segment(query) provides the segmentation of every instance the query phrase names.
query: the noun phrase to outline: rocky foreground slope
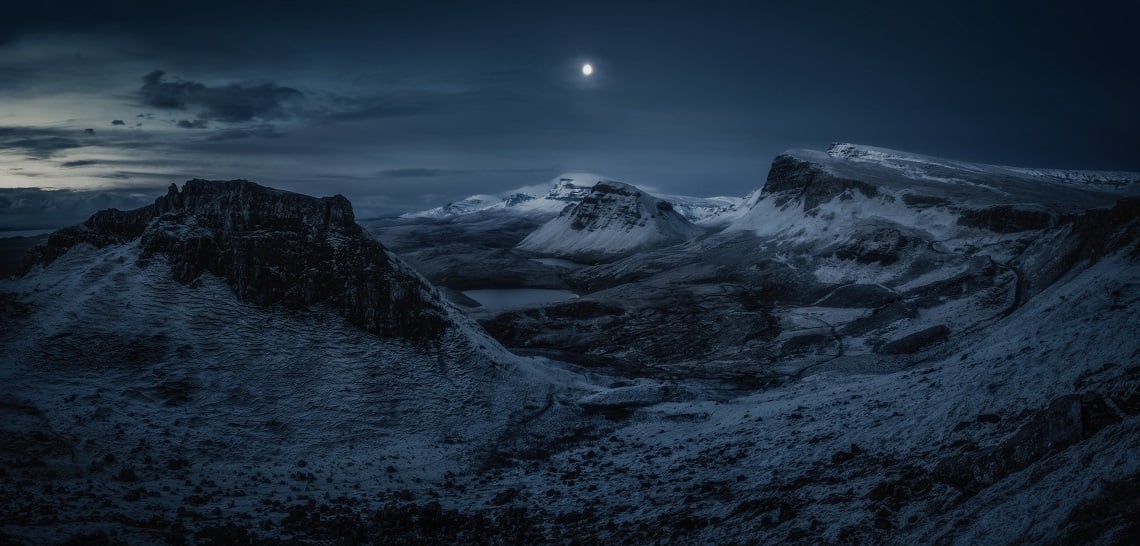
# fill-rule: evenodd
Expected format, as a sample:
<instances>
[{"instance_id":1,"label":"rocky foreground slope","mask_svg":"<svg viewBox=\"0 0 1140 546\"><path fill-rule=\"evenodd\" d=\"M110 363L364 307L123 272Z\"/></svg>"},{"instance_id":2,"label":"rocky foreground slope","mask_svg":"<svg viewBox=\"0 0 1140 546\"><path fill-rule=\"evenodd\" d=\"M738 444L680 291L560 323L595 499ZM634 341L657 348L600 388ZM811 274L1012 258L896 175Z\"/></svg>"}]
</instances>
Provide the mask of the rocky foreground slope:
<instances>
[{"instance_id":1,"label":"rocky foreground slope","mask_svg":"<svg viewBox=\"0 0 1140 546\"><path fill-rule=\"evenodd\" d=\"M190 181L142 209L100 211L82 225L57 232L30 256L24 276L0 284L0 438L0 473L0 535L6 542L53 543L74 536L78 542L176 543L224 532L227 522L279 539L297 535L281 519L289 506L319 498L310 485L318 482L340 496L366 486L369 498L395 497L412 480L435 479L481 463L497 438L541 404L552 384L539 363L509 354L355 224L350 204L342 197L316 198L270 189L247 181Z\"/></svg>"}]
</instances>

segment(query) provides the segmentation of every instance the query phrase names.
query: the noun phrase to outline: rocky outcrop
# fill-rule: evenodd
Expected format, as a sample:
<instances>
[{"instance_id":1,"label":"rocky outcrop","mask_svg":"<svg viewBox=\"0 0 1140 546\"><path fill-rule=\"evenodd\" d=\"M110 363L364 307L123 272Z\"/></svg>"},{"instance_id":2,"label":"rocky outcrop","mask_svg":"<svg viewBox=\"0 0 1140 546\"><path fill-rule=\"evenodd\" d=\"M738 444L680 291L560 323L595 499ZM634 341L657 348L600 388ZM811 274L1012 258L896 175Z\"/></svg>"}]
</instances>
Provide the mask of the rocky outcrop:
<instances>
[{"instance_id":1,"label":"rocky outcrop","mask_svg":"<svg viewBox=\"0 0 1140 546\"><path fill-rule=\"evenodd\" d=\"M1054 216L1049 211L1038 208L1030 208L1011 205L1000 205L976 210L962 210L958 221L959 225L986 229L998 233L1013 233L1032 230L1042 230L1050 228L1055 221Z\"/></svg>"},{"instance_id":2,"label":"rocky outcrop","mask_svg":"<svg viewBox=\"0 0 1140 546\"><path fill-rule=\"evenodd\" d=\"M1009 439L989 449L947 458L938 463L933 472L935 479L969 493L975 492L1050 455L1058 452L1121 420L1101 395L1090 392L1082 394L1071 394L1054 399L1047 408L1040 411Z\"/></svg>"},{"instance_id":3,"label":"rocky outcrop","mask_svg":"<svg viewBox=\"0 0 1140 546\"><path fill-rule=\"evenodd\" d=\"M159 255L167 257L175 280L190 285L204 273L224 278L240 299L259 305L303 309L319 306L331 307L357 327L381 335L420 339L437 338L447 326L446 314L428 285L393 260L384 248L356 224L350 202L342 196L318 198L271 189L244 180L224 181L191 180L179 191L175 185L152 205L131 211L107 210L96 213L85 224L53 233L46 244L31 253L27 267L48 264L80 242L100 247L140 240L140 262Z\"/></svg>"},{"instance_id":4,"label":"rocky outcrop","mask_svg":"<svg viewBox=\"0 0 1140 546\"><path fill-rule=\"evenodd\" d=\"M799 198L803 200L805 210L810 210L836 197L856 191L867 197L873 197L879 194L874 185L858 180L836 176L815 164L788 154L784 154L775 158L770 168L762 194L782 194L776 203L779 207L789 200Z\"/></svg>"},{"instance_id":5,"label":"rocky outcrop","mask_svg":"<svg viewBox=\"0 0 1140 546\"><path fill-rule=\"evenodd\" d=\"M945 340L949 336L950 332L949 328L944 325L936 325L905 336L885 344L882 349L885 354L911 354L919 351Z\"/></svg>"}]
</instances>

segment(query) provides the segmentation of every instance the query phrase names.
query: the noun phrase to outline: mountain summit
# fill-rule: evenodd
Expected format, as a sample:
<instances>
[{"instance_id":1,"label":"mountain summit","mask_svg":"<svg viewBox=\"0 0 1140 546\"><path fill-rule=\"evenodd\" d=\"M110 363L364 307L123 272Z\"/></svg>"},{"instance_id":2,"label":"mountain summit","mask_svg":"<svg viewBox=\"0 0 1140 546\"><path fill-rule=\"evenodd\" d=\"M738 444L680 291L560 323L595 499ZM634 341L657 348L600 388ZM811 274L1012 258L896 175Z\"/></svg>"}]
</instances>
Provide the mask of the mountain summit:
<instances>
[{"instance_id":1,"label":"mountain summit","mask_svg":"<svg viewBox=\"0 0 1140 546\"><path fill-rule=\"evenodd\" d=\"M76 245L86 243L99 248L138 240L140 262L160 254L169 260L172 274L179 283L192 284L207 273L223 278L241 299L260 305L303 309L321 305L334 309L351 323L376 334L409 338L438 338L447 324L446 313L430 286L396 260L355 222L351 204L342 196L317 198L264 187L246 180L210 181L197 179L186 182L181 191L172 183L167 194L150 205L130 211L111 209L98 212L82 225L52 233L46 245L35 250L27 267L50 263Z\"/></svg>"},{"instance_id":2,"label":"mountain summit","mask_svg":"<svg viewBox=\"0 0 1140 546\"><path fill-rule=\"evenodd\" d=\"M590 193L578 205L564 209L558 217L545 224L518 244L517 249L531 252L583 259L601 259L617 257L637 251L681 242L700 235L702 231L679 214L669 202L651 196L633 186L611 181L596 183Z\"/></svg>"}]
</instances>

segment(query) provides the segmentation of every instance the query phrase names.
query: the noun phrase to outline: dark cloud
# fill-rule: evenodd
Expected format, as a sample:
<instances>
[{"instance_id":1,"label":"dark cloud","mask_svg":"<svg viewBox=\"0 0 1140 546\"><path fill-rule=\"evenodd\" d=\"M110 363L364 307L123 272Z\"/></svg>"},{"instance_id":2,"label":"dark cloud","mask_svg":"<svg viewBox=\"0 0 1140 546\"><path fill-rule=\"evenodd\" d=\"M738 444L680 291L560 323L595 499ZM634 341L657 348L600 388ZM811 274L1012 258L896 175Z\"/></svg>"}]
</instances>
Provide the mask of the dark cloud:
<instances>
[{"instance_id":1,"label":"dark cloud","mask_svg":"<svg viewBox=\"0 0 1140 546\"><path fill-rule=\"evenodd\" d=\"M124 121L120 119L116 119L111 122L113 126L122 126L126 125L125 121Z\"/></svg>"},{"instance_id":2,"label":"dark cloud","mask_svg":"<svg viewBox=\"0 0 1140 546\"><path fill-rule=\"evenodd\" d=\"M51 191L34 188L0 188L0 230L52 229L80 223L97 211L110 208L129 210L152 203L162 192L160 186L134 191L79 191L61 190Z\"/></svg>"},{"instance_id":3,"label":"dark cloud","mask_svg":"<svg viewBox=\"0 0 1140 546\"><path fill-rule=\"evenodd\" d=\"M188 120L184 119L177 121L176 126L180 128L189 129L203 129L208 127L208 121L204 119Z\"/></svg>"},{"instance_id":4,"label":"dark cloud","mask_svg":"<svg viewBox=\"0 0 1140 546\"><path fill-rule=\"evenodd\" d=\"M93 128L86 128L85 130L84 128L84 133L89 136L94 136L96 132Z\"/></svg>"},{"instance_id":5,"label":"dark cloud","mask_svg":"<svg viewBox=\"0 0 1140 546\"><path fill-rule=\"evenodd\" d=\"M68 137L48 136L37 136L30 138L19 138L12 140L2 140L4 132L0 131L0 149L14 149L36 158L48 158L66 149L79 148L84 146L80 140ZM44 132L52 133L56 131L29 131L40 135Z\"/></svg>"},{"instance_id":6,"label":"dark cloud","mask_svg":"<svg viewBox=\"0 0 1140 546\"><path fill-rule=\"evenodd\" d=\"M284 133L279 132L273 125L263 125L262 126L241 128L227 129L216 132L210 135L206 140L215 141L220 141L235 140L251 138L276 139L285 136Z\"/></svg>"},{"instance_id":7,"label":"dark cloud","mask_svg":"<svg viewBox=\"0 0 1140 546\"><path fill-rule=\"evenodd\" d=\"M60 166L66 168L71 168L87 166L95 165L99 163L98 161L94 160L74 160L72 161L66 161L61 163Z\"/></svg>"},{"instance_id":8,"label":"dark cloud","mask_svg":"<svg viewBox=\"0 0 1140 546\"><path fill-rule=\"evenodd\" d=\"M252 86L235 84L213 87L197 82L184 80L164 81L164 71L158 70L143 76L143 83L138 92L144 104L156 108L195 111L200 119L227 122L245 122L257 119L275 119L287 117L285 103L302 97L301 93L294 89L269 83Z\"/></svg>"}]
</instances>

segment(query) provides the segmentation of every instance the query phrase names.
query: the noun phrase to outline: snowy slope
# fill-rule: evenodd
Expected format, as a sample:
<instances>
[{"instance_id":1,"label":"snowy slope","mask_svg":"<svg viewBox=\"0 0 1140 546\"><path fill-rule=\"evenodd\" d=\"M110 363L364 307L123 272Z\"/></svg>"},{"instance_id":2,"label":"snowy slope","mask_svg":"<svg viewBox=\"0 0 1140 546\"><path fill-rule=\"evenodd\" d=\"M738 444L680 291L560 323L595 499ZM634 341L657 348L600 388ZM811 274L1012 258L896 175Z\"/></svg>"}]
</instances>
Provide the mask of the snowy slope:
<instances>
[{"instance_id":1,"label":"snowy slope","mask_svg":"<svg viewBox=\"0 0 1140 546\"><path fill-rule=\"evenodd\" d=\"M582 258L615 257L644 249L678 243L698 236L703 232L674 210L670 203L649 195L632 186L614 182L602 182L595 185L591 193L578 205L566 209L556 218L548 222L522 241L516 248L525 251L555 256Z\"/></svg>"},{"instance_id":2,"label":"snowy slope","mask_svg":"<svg viewBox=\"0 0 1140 546\"><path fill-rule=\"evenodd\" d=\"M471 196L462 200L428 210L403 214L401 218L447 218L482 212L508 212L521 214L556 215L569 204L577 203L589 193L591 187L606 177L588 173L565 173L554 178L548 185L528 186L493 195L480 194Z\"/></svg>"},{"instance_id":3,"label":"snowy slope","mask_svg":"<svg viewBox=\"0 0 1140 546\"><path fill-rule=\"evenodd\" d=\"M496 195L481 194L470 196L461 200L423 211L404 214L400 217L409 218L442 218L473 213L500 205L504 202L504 197ZM534 198L528 194L527 198Z\"/></svg>"},{"instance_id":4,"label":"snowy slope","mask_svg":"<svg viewBox=\"0 0 1140 546\"><path fill-rule=\"evenodd\" d=\"M869 163L896 170L912 178L949 182L964 182L975 177L984 177L994 181L1009 178L1022 178L1037 183L1049 183L1099 191L1113 191L1132 194L1140 193L1140 173L1130 172L1051 169L1014 167L981 164L941 158L871 146L847 143L835 143L826 151L830 157L863 163Z\"/></svg>"},{"instance_id":5,"label":"snowy slope","mask_svg":"<svg viewBox=\"0 0 1140 546\"><path fill-rule=\"evenodd\" d=\"M100 495L73 497L0 486L0 512L19 515L31 502L54 514L48 524L34 516L5 518L0 536L15 533L31 543L60 542L85 525L114 530L137 517L166 522L181 518L187 506L240 518L267 516L269 504L292 500L294 494L315 481L341 497L366 483L374 494L389 494L414 480L436 479L481 463L496 441L567 381L568 374L552 370L544 361L512 355L353 222L351 207L342 196L318 199L238 181L215 182L195 180L138 210L100 212L83 225L59 231L35 253L28 273L0 283L0 433L7 440L0 452L0 469L34 456L39 469L24 477L47 480L67 490L75 479L99 484ZM153 543L144 531L127 535L130 543Z\"/></svg>"},{"instance_id":6,"label":"snowy slope","mask_svg":"<svg viewBox=\"0 0 1140 546\"><path fill-rule=\"evenodd\" d=\"M695 197L675 195L657 195L656 197L672 204L675 210L691 222L704 225L714 225L719 221L719 217L737 209L745 200L738 197L717 196L713 197Z\"/></svg>"},{"instance_id":7,"label":"snowy slope","mask_svg":"<svg viewBox=\"0 0 1140 546\"><path fill-rule=\"evenodd\" d=\"M596 183L610 181L607 177L589 173L564 173L554 178L549 184L523 187L494 195L483 194L473 195L461 200L428 210L403 214L401 218L411 219L420 218L451 218L481 212L503 212L553 217L570 204L576 204L586 197ZM663 195L657 197L673 204L678 213L693 222L700 222L733 209L741 203L741 198L720 196L707 198L672 195Z\"/></svg>"},{"instance_id":8,"label":"snowy slope","mask_svg":"<svg viewBox=\"0 0 1140 546\"><path fill-rule=\"evenodd\" d=\"M765 186L750 195L738 209L724 214L719 218L728 224L727 231L748 231L764 236L782 234L786 240L833 239L870 222L883 221L918 230L937 240L951 240L1045 228L1058 223L1063 217L1094 208L1107 208L1122 196L1140 194L1140 184L1122 182L1139 175L1096 175L1088 172L1079 184L1043 171L974 164L852 144L836 144L826 152L793 149L775 159Z\"/></svg>"}]
</instances>

